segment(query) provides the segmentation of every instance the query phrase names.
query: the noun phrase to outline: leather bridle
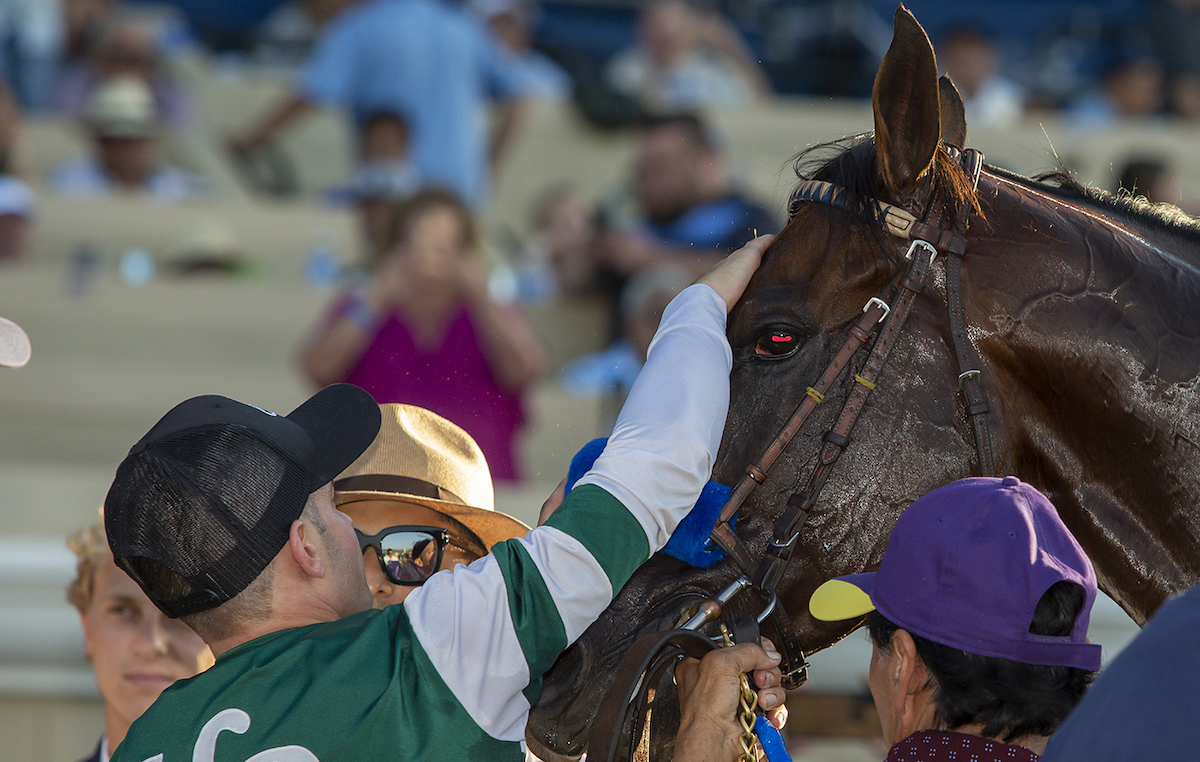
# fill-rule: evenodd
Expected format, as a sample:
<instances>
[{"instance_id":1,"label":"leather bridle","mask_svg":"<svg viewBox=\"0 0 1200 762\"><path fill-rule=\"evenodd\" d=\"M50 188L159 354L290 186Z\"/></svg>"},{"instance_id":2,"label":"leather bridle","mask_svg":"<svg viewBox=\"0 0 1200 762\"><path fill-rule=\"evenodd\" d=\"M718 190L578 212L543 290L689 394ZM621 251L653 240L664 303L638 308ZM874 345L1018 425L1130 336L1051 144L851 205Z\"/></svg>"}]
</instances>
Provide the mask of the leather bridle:
<instances>
[{"instance_id":1,"label":"leather bridle","mask_svg":"<svg viewBox=\"0 0 1200 762\"><path fill-rule=\"evenodd\" d=\"M711 536L765 595L773 599L798 541L802 524L811 512L837 460L850 441L850 435L909 316L916 298L922 291L934 260L939 253L946 256L946 292L953 344L960 370L959 383L972 424L980 476L994 476L995 469L988 418L989 408L964 322L961 291L961 267L968 248L966 237L971 207L961 203L951 220L945 190L935 187L923 221L897 206L875 201L879 219L891 236L911 240L907 254L908 268L863 307L863 316L851 325L842 347L806 393L800 404L757 461L749 464L722 510ZM804 487L792 496L773 527L772 537L764 556L757 561L728 523L757 485L764 483L769 470L835 382L858 350L875 339L833 428L825 434L817 464ZM774 627L783 661L784 687L797 688L807 677L807 664L784 606L777 602L768 622ZM814 202L844 208L841 189L827 182L807 181L797 186L789 201L789 218L803 202ZM958 158L973 189L977 186L983 162L981 153L971 148L960 152L948 147Z\"/></svg>"},{"instance_id":2,"label":"leather bridle","mask_svg":"<svg viewBox=\"0 0 1200 762\"><path fill-rule=\"evenodd\" d=\"M771 624L782 659L783 688L794 689L806 681L808 665L798 635L776 593L799 539L802 526L812 510L836 462L849 443L853 429L895 345L938 254L946 256L946 289L951 333L960 371L959 381L973 429L980 476L996 475L988 419L989 408L964 322L961 291L961 262L966 255L970 205L959 204L952 220L945 191L935 186L922 221L901 207L875 201L879 221L892 236L911 241L906 256L908 267L864 306L862 316L850 326L846 340L757 461L749 464L722 510L710 537L738 564L743 574L715 597L703 602L672 630L645 634L629 649L596 713L588 755L599 762L630 753L640 737L653 691L664 674L684 654L698 657L715 644L697 630L721 617L730 600L753 587L766 601L758 616L732 619L732 629L746 633L736 641L758 637L756 620ZM766 552L757 560L729 523L751 492L766 480L767 473L858 352L874 340L834 426L824 435L818 462L803 488L792 496L776 521ZM800 182L789 200L789 217L793 217L801 203L814 202L845 209L841 188L825 181ZM978 151L944 147L958 158L973 188L977 187L984 159Z\"/></svg>"}]
</instances>

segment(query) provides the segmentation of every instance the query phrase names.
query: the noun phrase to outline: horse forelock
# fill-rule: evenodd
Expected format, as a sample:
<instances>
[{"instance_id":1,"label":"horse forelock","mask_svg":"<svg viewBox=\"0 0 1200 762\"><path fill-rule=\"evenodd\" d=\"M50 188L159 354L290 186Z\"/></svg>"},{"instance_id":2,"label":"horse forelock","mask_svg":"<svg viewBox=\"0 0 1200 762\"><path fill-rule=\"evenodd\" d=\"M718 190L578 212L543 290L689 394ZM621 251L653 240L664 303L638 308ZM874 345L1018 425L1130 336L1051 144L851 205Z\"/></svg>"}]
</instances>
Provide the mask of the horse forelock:
<instances>
[{"instance_id":1,"label":"horse forelock","mask_svg":"<svg viewBox=\"0 0 1200 762\"><path fill-rule=\"evenodd\" d=\"M893 262L896 248L887 232L877 200L902 205L887 188L877 169L874 134L864 133L859 135L810 146L793 157L793 169L799 181L817 180L831 183L840 188L840 206L847 212L854 223L863 227L879 245L875 254ZM925 189L918 208L907 209L919 218L924 216L926 206L935 188L941 193L941 198L952 220L965 205L976 216L983 216L975 189L958 162L945 147L939 147L928 175L929 181L922 184Z\"/></svg>"}]
</instances>

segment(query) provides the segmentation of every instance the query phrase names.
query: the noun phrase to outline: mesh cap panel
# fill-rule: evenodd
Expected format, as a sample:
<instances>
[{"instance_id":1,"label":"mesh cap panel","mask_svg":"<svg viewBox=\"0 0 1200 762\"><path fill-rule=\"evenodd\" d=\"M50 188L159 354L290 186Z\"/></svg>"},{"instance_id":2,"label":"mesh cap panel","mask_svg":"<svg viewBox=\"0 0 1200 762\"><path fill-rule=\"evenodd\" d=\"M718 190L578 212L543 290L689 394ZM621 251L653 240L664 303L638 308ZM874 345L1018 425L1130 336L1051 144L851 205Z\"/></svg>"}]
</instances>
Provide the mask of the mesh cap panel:
<instances>
[{"instance_id":1,"label":"mesh cap panel","mask_svg":"<svg viewBox=\"0 0 1200 762\"><path fill-rule=\"evenodd\" d=\"M107 530L117 563L129 573L163 612L173 617L214 608L245 590L286 544L291 523L300 515L307 500L312 473L246 427L229 424L196 428L156 440L121 464L105 505Z\"/></svg>"}]
</instances>

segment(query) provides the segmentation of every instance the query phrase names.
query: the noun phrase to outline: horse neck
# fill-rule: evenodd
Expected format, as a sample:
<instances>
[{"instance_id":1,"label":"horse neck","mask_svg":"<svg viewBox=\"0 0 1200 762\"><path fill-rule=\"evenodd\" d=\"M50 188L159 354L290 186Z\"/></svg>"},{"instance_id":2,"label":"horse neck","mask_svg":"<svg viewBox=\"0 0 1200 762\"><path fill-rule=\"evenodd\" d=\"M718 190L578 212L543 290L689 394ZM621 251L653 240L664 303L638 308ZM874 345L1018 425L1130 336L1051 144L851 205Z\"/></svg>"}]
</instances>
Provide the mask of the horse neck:
<instances>
[{"instance_id":1,"label":"horse neck","mask_svg":"<svg viewBox=\"0 0 1200 762\"><path fill-rule=\"evenodd\" d=\"M1066 201L1002 179L981 188L987 222L977 240L974 225L967 273L975 276L965 309L979 331L977 343L992 378L1013 471L1045 490L1093 560L1103 587L1141 622L1168 596L1200 580L1200 314L1200 269L1194 243L1128 220L1118 220L1082 201Z\"/></svg>"}]
</instances>

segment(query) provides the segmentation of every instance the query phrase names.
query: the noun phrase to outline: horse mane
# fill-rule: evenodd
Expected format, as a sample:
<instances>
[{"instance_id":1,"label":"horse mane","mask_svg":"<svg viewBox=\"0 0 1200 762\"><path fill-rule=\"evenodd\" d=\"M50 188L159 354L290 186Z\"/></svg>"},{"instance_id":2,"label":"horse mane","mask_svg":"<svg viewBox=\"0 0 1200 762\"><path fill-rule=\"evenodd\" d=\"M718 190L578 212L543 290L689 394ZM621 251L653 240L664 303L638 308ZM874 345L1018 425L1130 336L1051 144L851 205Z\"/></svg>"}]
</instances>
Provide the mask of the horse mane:
<instances>
[{"instance_id":1,"label":"horse mane","mask_svg":"<svg viewBox=\"0 0 1200 762\"><path fill-rule=\"evenodd\" d=\"M876 153L873 133L865 133L810 146L793 157L793 169L799 181L818 180L838 185L842 192L839 206L867 230L877 243L884 257L893 258L894 247L887 245L889 238L876 200L888 200L888 190L883 184L876 169ZM951 220L962 206L968 206L977 215L982 216L975 190L956 159L944 148L938 147L932 169L934 184L941 192ZM920 218L924 210L911 210Z\"/></svg>"},{"instance_id":2,"label":"horse mane","mask_svg":"<svg viewBox=\"0 0 1200 762\"><path fill-rule=\"evenodd\" d=\"M798 153L793 159L794 171L799 181L818 180L833 183L842 189L842 205L855 221L863 226L879 244L882 255L890 258L891 247L885 245L887 238L875 199L887 199L887 191L876 172L874 138L870 132L813 145ZM1063 200L1080 202L1127 222L1170 235L1177 236L1200 246L1200 219L1190 216L1174 205L1154 202L1125 192L1113 193L1080 183L1065 167L1030 178L992 165L984 165L988 173ZM942 191L953 215L961 205L969 205L976 214L981 215L976 193L956 160L945 149L939 148L933 167L935 183Z\"/></svg>"},{"instance_id":3,"label":"horse mane","mask_svg":"<svg viewBox=\"0 0 1200 762\"><path fill-rule=\"evenodd\" d=\"M1124 191L1113 193L1081 183L1064 167L1029 178L988 164L986 168L989 173L1063 200L1082 202L1094 208L1107 212L1120 219L1168 234L1180 236L1194 243L1200 244L1200 220L1191 216L1172 204L1151 202L1143 196L1137 196Z\"/></svg>"}]
</instances>

